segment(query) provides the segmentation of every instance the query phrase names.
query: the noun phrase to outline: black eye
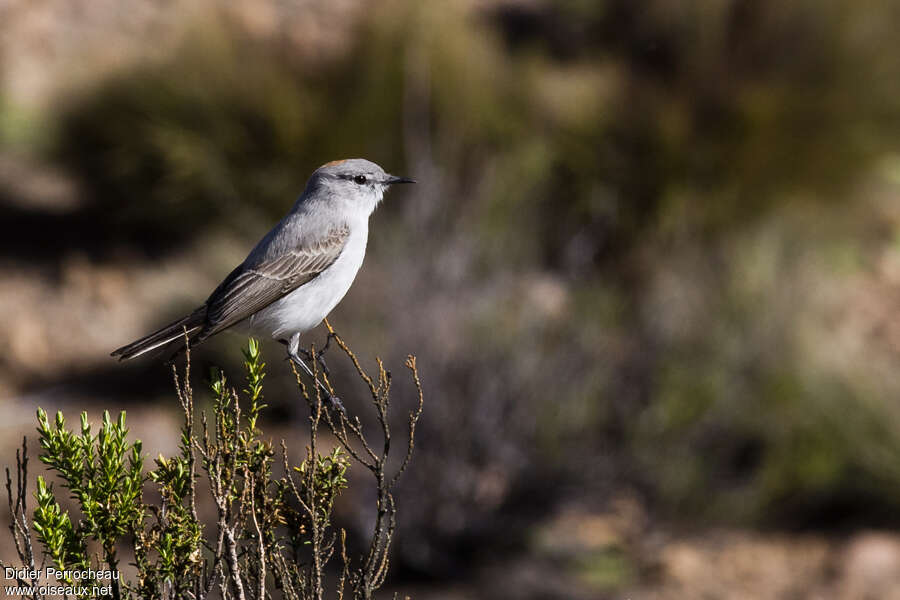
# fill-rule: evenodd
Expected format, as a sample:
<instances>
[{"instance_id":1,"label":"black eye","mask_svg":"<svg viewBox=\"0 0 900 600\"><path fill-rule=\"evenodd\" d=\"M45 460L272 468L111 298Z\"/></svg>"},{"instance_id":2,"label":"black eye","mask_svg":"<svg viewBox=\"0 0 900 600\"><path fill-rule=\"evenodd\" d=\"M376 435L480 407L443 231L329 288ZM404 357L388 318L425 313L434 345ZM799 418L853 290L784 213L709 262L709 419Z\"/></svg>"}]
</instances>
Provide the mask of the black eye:
<instances>
[{"instance_id":1,"label":"black eye","mask_svg":"<svg viewBox=\"0 0 900 600\"><path fill-rule=\"evenodd\" d=\"M357 184L362 185L368 182L366 176L362 175L357 175L353 177L353 181Z\"/></svg>"}]
</instances>

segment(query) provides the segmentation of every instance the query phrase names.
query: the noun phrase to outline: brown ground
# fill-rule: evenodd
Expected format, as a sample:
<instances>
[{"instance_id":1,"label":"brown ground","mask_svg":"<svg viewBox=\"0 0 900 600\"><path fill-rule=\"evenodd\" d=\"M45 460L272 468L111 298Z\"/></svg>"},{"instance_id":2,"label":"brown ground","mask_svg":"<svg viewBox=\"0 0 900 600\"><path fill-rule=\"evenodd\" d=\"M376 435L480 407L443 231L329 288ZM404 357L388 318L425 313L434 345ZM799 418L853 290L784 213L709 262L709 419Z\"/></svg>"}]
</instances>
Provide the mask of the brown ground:
<instances>
[{"instance_id":1,"label":"brown ground","mask_svg":"<svg viewBox=\"0 0 900 600\"><path fill-rule=\"evenodd\" d=\"M831 537L819 534L794 534L733 529L709 529L677 533L657 524L651 525L633 499L615 501L610 512L591 512L575 507L544 523L534 541L533 555L525 559L498 560L483 567L472 581L417 587L400 586L396 589L418 599L453 600L468 598L541 598L661 600L705 599L730 600L784 600L793 599L838 600L900 600L900 534L890 531L859 531L845 537Z\"/></svg>"}]
</instances>

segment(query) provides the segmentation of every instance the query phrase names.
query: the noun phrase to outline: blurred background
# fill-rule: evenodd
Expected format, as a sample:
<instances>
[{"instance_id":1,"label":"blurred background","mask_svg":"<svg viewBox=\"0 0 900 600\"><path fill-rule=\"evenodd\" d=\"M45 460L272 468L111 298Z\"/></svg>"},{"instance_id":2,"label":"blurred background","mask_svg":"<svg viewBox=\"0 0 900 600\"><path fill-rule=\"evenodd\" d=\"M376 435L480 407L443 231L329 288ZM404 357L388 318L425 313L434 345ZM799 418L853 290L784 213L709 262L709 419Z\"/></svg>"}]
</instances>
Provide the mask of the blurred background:
<instances>
[{"instance_id":1,"label":"blurred background","mask_svg":"<svg viewBox=\"0 0 900 600\"><path fill-rule=\"evenodd\" d=\"M900 598L900 289L900 5L889 0L624 0L298 1L157 0L153 2L6 0L0 3L0 461L8 465L23 434L34 438L34 408L91 414L124 409L150 457L175 448L179 418L168 369L154 360L118 365L108 352L196 307L292 203L314 168L331 159L362 156L420 183L391 193L372 219L367 263L330 321L370 367L380 355L395 372L398 419L413 396L400 372L407 352L417 354L427 397L415 457L398 493L400 522L389 588L419 599L496 598ZM304 415L279 345L267 346L269 434L299 443ZM207 365L223 364L238 378L240 336L224 334L195 353L197 388ZM370 527L370 498L352 486L339 509L339 521L359 537ZM364 410L365 396L352 386L341 394L350 409ZM332 370L350 373L334 353ZM321 329L304 343L324 341Z\"/></svg>"}]
</instances>

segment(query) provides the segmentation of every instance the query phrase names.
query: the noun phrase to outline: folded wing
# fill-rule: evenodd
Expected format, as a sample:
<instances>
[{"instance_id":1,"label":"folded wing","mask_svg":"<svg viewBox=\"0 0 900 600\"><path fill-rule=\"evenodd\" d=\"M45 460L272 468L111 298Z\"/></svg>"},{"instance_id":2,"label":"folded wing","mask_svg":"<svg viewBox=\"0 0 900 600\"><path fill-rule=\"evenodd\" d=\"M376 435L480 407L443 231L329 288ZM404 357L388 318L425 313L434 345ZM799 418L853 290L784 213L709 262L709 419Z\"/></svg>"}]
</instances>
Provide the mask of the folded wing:
<instances>
[{"instance_id":1,"label":"folded wing","mask_svg":"<svg viewBox=\"0 0 900 600\"><path fill-rule=\"evenodd\" d=\"M345 245L350 232L348 225L343 225L331 230L328 235L316 241L291 249L280 255L250 266L245 263L236 268L214 291L207 300L206 324L197 340L201 341L245 319L313 279L335 262Z\"/></svg>"}]
</instances>

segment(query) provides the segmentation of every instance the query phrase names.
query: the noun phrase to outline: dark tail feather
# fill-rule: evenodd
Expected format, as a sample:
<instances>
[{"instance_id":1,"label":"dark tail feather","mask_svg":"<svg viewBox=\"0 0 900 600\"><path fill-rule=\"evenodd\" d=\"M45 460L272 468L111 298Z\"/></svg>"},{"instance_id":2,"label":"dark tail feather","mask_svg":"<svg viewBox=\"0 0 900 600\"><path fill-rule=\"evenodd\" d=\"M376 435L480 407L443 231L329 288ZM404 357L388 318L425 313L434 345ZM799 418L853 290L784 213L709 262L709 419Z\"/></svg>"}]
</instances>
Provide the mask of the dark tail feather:
<instances>
[{"instance_id":1,"label":"dark tail feather","mask_svg":"<svg viewBox=\"0 0 900 600\"><path fill-rule=\"evenodd\" d=\"M206 306L202 306L183 318L176 321L138 340L111 352L111 356L116 357L121 361L132 359L151 351L162 348L166 348L171 345L174 350L176 345L179 350L185 346L185 331L188 340L193 339L202 331L206 316Z\"/></svg>"}]
</instances>

